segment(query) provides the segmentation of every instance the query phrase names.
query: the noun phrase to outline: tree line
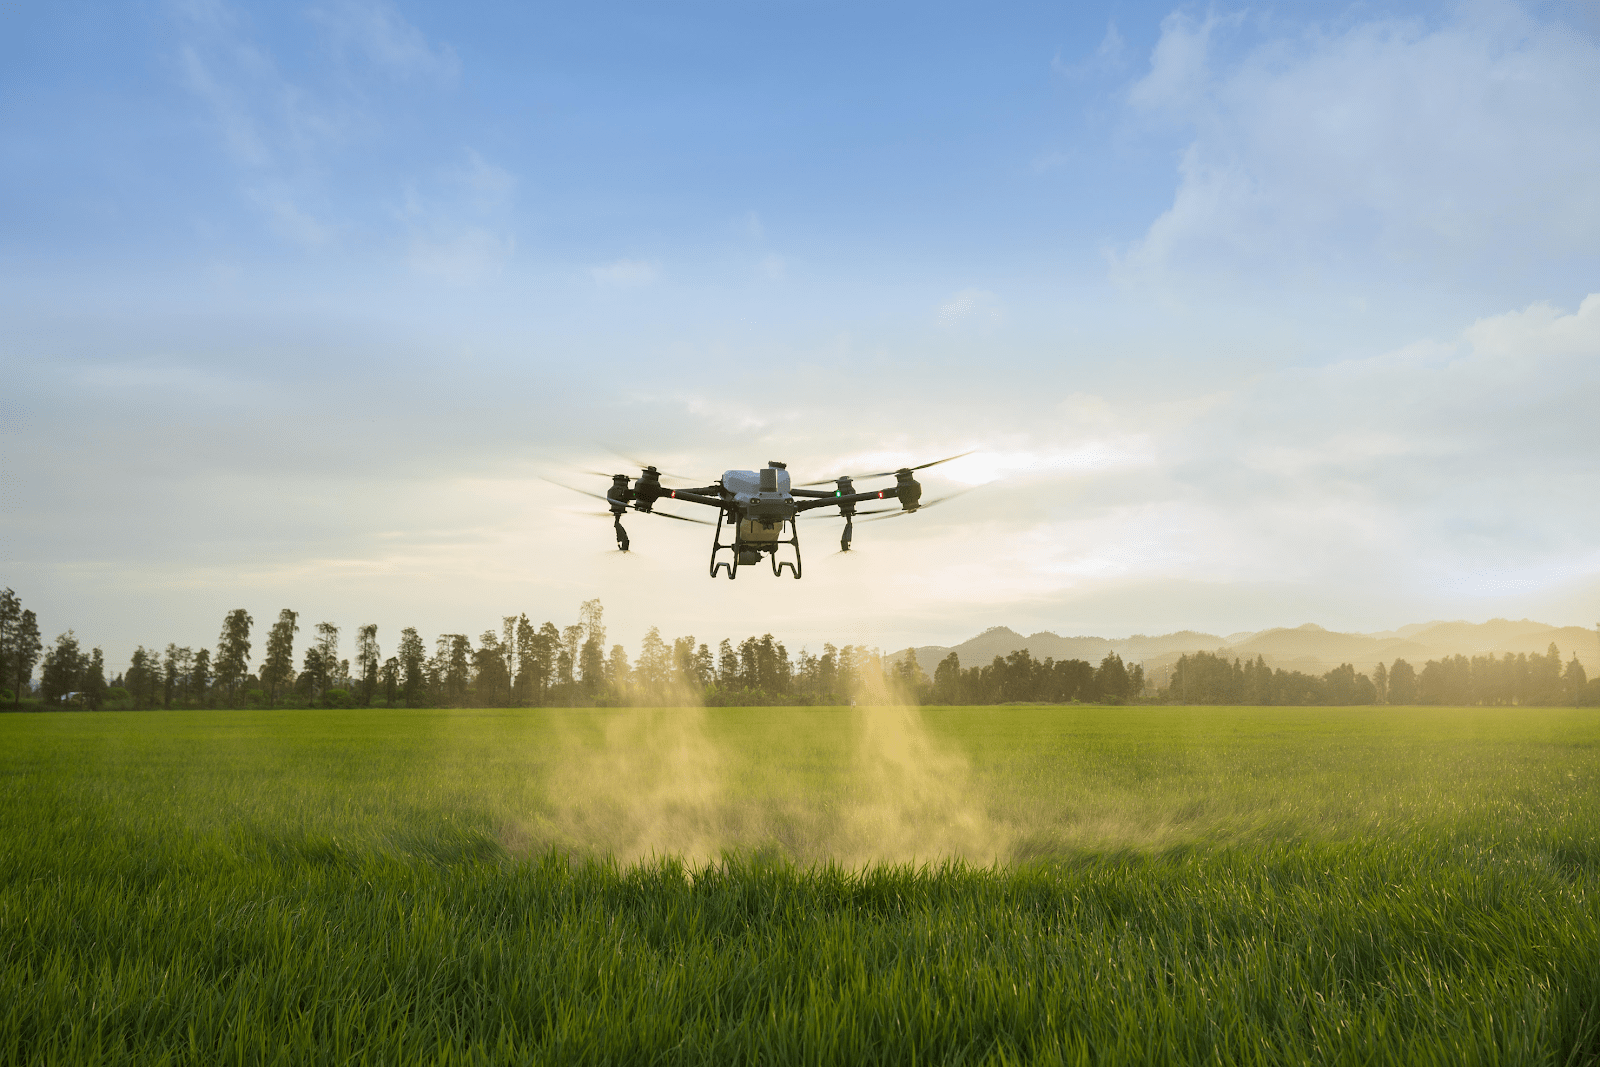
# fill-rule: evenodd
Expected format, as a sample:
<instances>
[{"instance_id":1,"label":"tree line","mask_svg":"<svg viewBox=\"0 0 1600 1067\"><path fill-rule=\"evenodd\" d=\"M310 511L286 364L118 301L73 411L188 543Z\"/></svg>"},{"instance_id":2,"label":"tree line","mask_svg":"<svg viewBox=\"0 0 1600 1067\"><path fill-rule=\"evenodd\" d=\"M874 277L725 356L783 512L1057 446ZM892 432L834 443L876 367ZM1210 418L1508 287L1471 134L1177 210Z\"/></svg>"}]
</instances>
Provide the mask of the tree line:
<instances>
[{"instance_id":1,"label":"tree line","mask_svg":"<svg viewBox=\"0 0 1600 1067\"><path fill-rule=\"evenodd\" d=\"M1220 705L1447 705L1454 706L1567 705L1600 706L1600 679L1590 680L1576 655L1564 664L1558 649L1552 642L1545 653L1465 656L1459 655L1427 661L1419 672L1402 657L1389 665L1379 662L1369 676L1346 663L1320 676L1269 668L1261 656L1250 662L1202 651L1181 657L1152 699L1162 703Z\"/></svg>"},{"instance_id":2,"label":"tree line","mask_svg":"<svg viewBox=\"0 0 1600 1067\"><path fill-rule=\"evenodd\" d=\"M12 705L97 709L284 707L590 706L700 702L725 705L846 703L860 694L899 687L907 678L913 695L924 676L887 664L880 650L859 645L824 645L821 653L792 655L771 633L734 642L724 639L715 650L689 635L668 640L652 627L634 659L621 644L608 645L601 602L584 601L576 623L560 628L548 621L536 626L525 614L505 617L474 640L465 634L440 634L430 645L413 626L402 630L390 656L384 656L376 623L355 627L350 657L341 653L341 627L326 621L304 628L298 611L283 608L262 634L246 608L226 613L215 647L136 646L125 670L108 678L101 649L84 650L72 629L46 647L41 644L36 617L7 589L0 613L0 683Z\"/></svg>"},{"instance_id":3,"label":"tree line","mask_svg":"<svg viewBox=\"0 0 1600 1067\"><path fill-rule=\"evenodd\" d=\"M886 701L958 705L1017 703L1364 704L1600 704L1600 680L1590 682L1575 657L1564 666L1554 644L1545 655L1454 657L1428 662L1419 673L1403 659L1361 675L1348 663L1319 677L1204 652L1181 657L1163 685L1151 685L1141 664L1127 664L1113 651L1097 665L1081 660L1035 660L1026 649L965 669L953 651L927 676L912 649L894 659L869 646L824 644L820 653L791 653L770 634L720 642L715 650L691 636L666 639L652 626L632 659L622 644L608 644L601 601L585 600L573 625L533 624L526 614L505 617L474 640L464 634L441 634L429 645L414 627L403 628L390 656L383 655L376 623L355 627L349 658L341 653L341 627L326 621L302 628L299 612L283 608L261 636L246 608L225 614L215 647L137 646L126 669L108 678L101 648L84 649L70 628L46 648L35 617L8 588L0 596L0 696L12 705L105 709L268 707L608 706L701 703L713 706L818 705ZM251 659L260 638L259 663Z\"/></svg>"}]
</instances>

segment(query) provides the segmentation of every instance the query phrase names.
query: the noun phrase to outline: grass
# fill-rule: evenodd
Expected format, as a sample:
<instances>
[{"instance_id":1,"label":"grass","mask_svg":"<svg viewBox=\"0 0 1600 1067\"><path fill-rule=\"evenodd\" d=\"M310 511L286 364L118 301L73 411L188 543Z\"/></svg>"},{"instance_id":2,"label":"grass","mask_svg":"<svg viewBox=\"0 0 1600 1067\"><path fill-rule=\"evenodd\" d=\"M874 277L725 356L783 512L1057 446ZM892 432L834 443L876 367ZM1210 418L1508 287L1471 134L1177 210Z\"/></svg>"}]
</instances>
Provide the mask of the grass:
<instances>
[{"instance_id":1,"label":"grass","mask_svg":"<svg viewBox=\"0 0 1600 1067\"><path fill-rule=\"evenodd\" d=\"M0 1063L1402 1063L1569 1064L1600 1063L1600 717L1571 709L1014 708L786 709L69 714L0 716Z\"/></svg>"}]
</instances>

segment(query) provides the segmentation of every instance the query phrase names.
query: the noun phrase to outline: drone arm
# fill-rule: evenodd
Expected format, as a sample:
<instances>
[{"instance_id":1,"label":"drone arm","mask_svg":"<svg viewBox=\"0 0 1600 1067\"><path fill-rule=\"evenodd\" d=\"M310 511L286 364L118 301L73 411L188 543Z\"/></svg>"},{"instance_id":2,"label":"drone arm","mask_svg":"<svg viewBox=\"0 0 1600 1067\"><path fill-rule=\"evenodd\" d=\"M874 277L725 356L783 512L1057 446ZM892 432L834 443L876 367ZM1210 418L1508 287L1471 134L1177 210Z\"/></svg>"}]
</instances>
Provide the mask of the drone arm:
<instances>
[{"instance_id":1,"label":"drone arm","mask_svg":"<svg viewBox=\"0 0 1600 1067\"><path fill-rule=\"evenodd\" d=\"M796 511L805 511L828 506L847 505L865 501L895 499L899 499L899 491L897 487L884 490L841 495L827 494L825 499L812 500L796 504Z\"/></svg>"},{"instance_id":2,"label":"drone arm","mask_svg":"<svg viewBox=\"0 0 1600 1067\"><path fill-rule=\"evenodd\" d=\"M683 500L719 508L723 507L725 501L719 496L711 496L702 491L663 489L656 499L672 499ZM708 487L708 491L715 491L715 487Z\"/></svg>"},{"instance_id":3,"label":"drone arm","mask_svg":"<svg viewBox=\"0 0 1600 1067\"><path fill-rule=\"evenodd\" d=\"M827 498L831 500L836 497L836 492L832 490L821 490L793 489L790 494L795 497L808 498Z\"/></svg>"}]
</instances>

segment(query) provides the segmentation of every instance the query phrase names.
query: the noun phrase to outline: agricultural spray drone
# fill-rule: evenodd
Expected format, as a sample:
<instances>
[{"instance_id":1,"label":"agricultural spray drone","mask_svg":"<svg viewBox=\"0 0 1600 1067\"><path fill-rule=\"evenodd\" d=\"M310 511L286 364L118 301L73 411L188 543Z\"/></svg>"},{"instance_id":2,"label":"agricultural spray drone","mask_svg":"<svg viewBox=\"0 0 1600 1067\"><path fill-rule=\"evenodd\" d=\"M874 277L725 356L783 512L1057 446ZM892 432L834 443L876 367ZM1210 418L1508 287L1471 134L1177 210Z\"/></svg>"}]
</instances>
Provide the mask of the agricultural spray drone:
<instances>
[{"instance_id":1,"label":"agricultural spray drone","mask_svg":"<svg viewBox=\"0 0 1600 1067\"><path fill-rule=\"evenodd\" d=\"M775 577L788 570L796 580L802 573L797 521L803 516L824 514L817 509L838 508L837 515L845 519L840 545L841 551L850 552L855 517L895 518L910 514L949 498L921 501L922 487L913 476L914 472L970 454L965 453L897 470L861 475L846 475L791 487L791 479L784 463L773 461L759 471L727 470L716 484L678 490L661 484L662 472L652 465L643 466L640 476L592 474L613 479L605 495L578 490L607 502L619 550L627 552L631 543L620 519L628 511L715 526L709 576L735 578L741 566L757 565L767 555ZM718 519L711 520L653 510L662 499L680 500L719 509ZM854 481L893 477L896 484L883 490L856 491ZM897 500L899 508L857 509L857 503ZM793 548L793 559L779 559L785 545ZM724 526L730 529L731 540L723 542ZM810 488L832 484L832 489Z\"/></svg>"}]
</instances>

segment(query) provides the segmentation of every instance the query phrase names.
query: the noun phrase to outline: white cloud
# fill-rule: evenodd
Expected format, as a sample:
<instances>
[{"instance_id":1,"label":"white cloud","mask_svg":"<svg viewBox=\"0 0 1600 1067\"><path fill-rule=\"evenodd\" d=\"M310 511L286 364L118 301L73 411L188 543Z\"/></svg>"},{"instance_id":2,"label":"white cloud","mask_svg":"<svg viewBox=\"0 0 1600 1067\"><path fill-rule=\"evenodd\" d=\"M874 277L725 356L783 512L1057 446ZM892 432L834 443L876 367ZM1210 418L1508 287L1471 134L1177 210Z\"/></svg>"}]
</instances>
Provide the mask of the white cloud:
<instances>
[{"instance_id":1,"label":"white cloud","mask_svg":"<svg viewBox=\"0 0 1600 1067\"><path fill-rule=\"evenodd\" d=\"M249 195L251 200L267 212L274 231L287 240L308 248L318 247L328 243L333 232L331 227L300 207L288 193L281 189L264 188L250 190Z\"/></svg>"},{"instance_id":2,"label":"white cloud","mask_svg":"<svg viewBox=\"0 0 1600 1067\"><path fill-rule=\"evenodd\" d=\"M1263 566L1295 564L1329 581L1380 582L1385 575L1458 583L1468 573L1486 581L1505 573L1594 574L1592 542L1577 532L1600 524L1600 497L1592 492L1593 456L1600 455L1600 421L1593 416L1593 397L1600 395L1600 293L1567 315L1545 304L1475 322L1453 342L1416 344L1382 356L1275 374L1236 392L1229 402L1164 437L1163 459L1185 499L1217 518L1217 526L1245 545L1264 533L1267 546L1248 553Z\"/></svg>"},{"instance_id":3,"label":"white cloud","mask_svg":"<svg viewBox=\"0 0 1600 1067\"><path fill-rule=\"evenodd\" d=\"M182 40L176 52L183 84L208 108L228 155L249 172L240 184L244 197L262 211L274 232L297 245L314 246L327 243L342 227L315 216L303 205L321 200L330 158L358 137L369 137L374 120L350 78L335 78L315 90L287 76L273 55L231 7L216 0L188 0L172 7ZM357 54L387 75L437 80L453 78L459 66L450 48L434 44L385 4L350 1L313 9L312 18L323 26L340 66L348 54ZM506 201L515 185L514 177L468 150L466 166L450 177L480 211ZM459 226L446 243L459 249L475 244L483 248L482 234ZM436 248L421 255L430 263L462 256Z\"/></svg>"},{"instance_id":4,"label":"white cloud","mask_svg":"<svg viewBox=\"0 0 1600 1067\"><path fill-rule=\"evenodd\" d=\"M940 306L935 317L936 324L942 329L948 330L969 324L990 324L999 322L1003 316L999 298L992 292L974 288L968 288L955 293Z\"/></svg>"},{"instance_id":5,"label":"white cloud","mask_svg":"<svg viewBox=\"0 0 1600 1067\"><path fill-rule=\"evenodd\" d=\"M390 5L372 0L345 0L312 9L311 15L326 28L336 50L358 52L375 67L401 78L417 77L445 81L454 79L459 74L459 59L448 44L434 44Z\"/></svg>"},{"instance_id":6,"label":"white cloud","mask_svg":"<svg viewBox=\"0 0 1600 1067\"><path fill-rule=\"evenodd\" d=\"M1541 304L1474 322L1453 337L1410 344L1382 355L1266 374L1219 392L1163 403L1075 394L1057 402L1018 396L1013 429L991 427L967 438L981 450L920 475L931 498L954 486L983 486L922 520L875 525L861 548L880 547L942 583L947 592L928 597L928 611L958 588L969 618L987 603L1019 606L1044 599L1067 607L1094 597L1123 601L1118 617L1169 620L1161 625L1217 625L1171 605L1189 589L1214 589L1200 598L1241 607L1259 594L1272 622L1291 604L1332 624L1336 613L1353 612L1373 627L1396 613L1421 619L1438 613L1542 615L1600 586L1600 553L1587 533L1600 525L1593 456L1600 455L1600 424L1592 410L1600 389L1600 293L1568 312ZM805 468L882 470L930 458L922 447L892 452L865 452L843 464L809 463ZM971 425L957 401L928 412L927 422L948 427Z\"/></svg>"},{"instance_id":7,"label":"white cloud","mask_svg":"<svg viewBox=\"0 0 1600 1067\"><path fill-rule=\"evenodd\" d=\"M395 215L409 230L407 262L416 272L458 284L469 284L498 273L515 252L517 242L507 226L509 206L517 183L513 174L492 163L476 152L468 149L466 166L442 170L428 184L428 194L416 183L407 184Z\"/></svg>"},{"instance_id":8,"label":"white cloud","mask_svg":"<svg viewBox=\"0 0 1600 1067\"><path fill-rule=\"evenodd\" d=\"M459 181L484 206L497 206L509 198L516 186L516 178L508 171L487 161L478 152L468 149L468 165L458 173Z\"/></svg>"},{"instance_id":9,"label":"white cloud","mask_svg":"<svg viewBox=\"0 0 1600 1067\"><path fill-rule=\"evenodd\" d=\"M784 278L787 270L787 263L784 257L770 252L762 258L758 265L759 271L767 278L771 280L780 280Z\"/></svg>"},{"instance_id":10,"label":"white cloud","mask_svg":"<svg viewBox=\"0 0 1600 1067\"><path fill-rule=\"evenodd\" d=\"M1080 78L1092 74L1109 72L1121 68L1126 61L1126 43L1114 22L1108 24L1106 33L1093 54L1084 60L1076 63L1065 62L1059 54L1052 58L1051 67L1053 73L1070 78Z\"/></svg>"},{"instance_id":11,"label":"white cloud","mask_svg":"<svg viewBox=\"0 0 1600 1067\"><path fill-rule=\"evenodd\" d=\"M590 274L597 283L605 287L623 289L647 286L653 283L659 275L659 268L657 264L648 261L627 259L620 259L610 263L591 268Z\"/></svg>"},{"instance_id":12,"label":"white cloud","mask_svg":"<svg viewBox=\"0 0 1600 1067\"><path fill-rule=\"evenodd\" d=\"M467 226L448 232L413 235L406 260L416 272L458 284L469 284L498 273L515 251L515 240L512 236L497 234L483 227Z\"/></svg>"},{"instance_id":13,"label":"white cloud","mask_svg":"<svg viewBox=\"0 0 1600 1067\"><path fill-rule=\"evenodd\" d=\"M207 104L218 127L228 152L237 160L249 165L260 166L270 161L272 155L254 121L232 92L217 79L193 47L186 46L178 50L187 86Z\"/></svg>"},{"instance_id":14,"label":"white cloud","mask_svg":"<svg viewBox=\"0 0 1600 1067\"><path fill-rule=\"evenodd\" d=\"M1507 3L1464 4L1447 24L1432 29L1420 19L1383 19L1268 38L1232 59L1219 55L1244 21L1174 14L1166 20L1147 73L1127 94L1136 114L1192 125L1194 138L1182 155L1175 199L1141 239L1117 254L1117 273L1126 280L1172 270L1294 263L1314 267L1348 253L1448 264L1461 257L1508 259L1594 252L1600 237L1600 125L1600 47L1551 23L1541 24Z\"/></svg>"}]
</instances>

